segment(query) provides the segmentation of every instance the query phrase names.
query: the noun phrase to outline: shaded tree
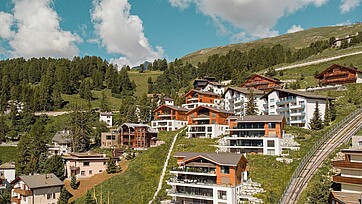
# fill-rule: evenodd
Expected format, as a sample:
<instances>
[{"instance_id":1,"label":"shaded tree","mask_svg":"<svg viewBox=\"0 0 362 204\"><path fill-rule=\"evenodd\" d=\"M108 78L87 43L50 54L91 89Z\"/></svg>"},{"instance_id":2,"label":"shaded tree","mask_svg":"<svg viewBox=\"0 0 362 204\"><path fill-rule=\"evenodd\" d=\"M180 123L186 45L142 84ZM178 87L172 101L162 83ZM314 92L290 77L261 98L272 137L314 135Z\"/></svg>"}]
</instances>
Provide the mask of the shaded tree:
<instances>
[{"instance_id":1,"label":"shaded tree","mask_svg":"<svg viewBox=\"0 0 362 204\"><path fill-rule=\"evenodd\" d=\"M245 115L257 115L257 108L255 102L255 95L253 91L251 90L248 96L248 100L246 104L245 113Z\"/></svg>"},{"instance_id":2,"label":"shaded tree","mask_svg":"<svg viewBox=\"0 0 362 204\"><path fill-rule=\"evenodd\" d=\"M323 122L321 118L321 115L319 111L319 104L317 100L316 103L316 104L312 119L311 120L309 124L310 128L310 129L315 130L319 130L323 128L324 127Z\"/></svg>"}]
</instances>

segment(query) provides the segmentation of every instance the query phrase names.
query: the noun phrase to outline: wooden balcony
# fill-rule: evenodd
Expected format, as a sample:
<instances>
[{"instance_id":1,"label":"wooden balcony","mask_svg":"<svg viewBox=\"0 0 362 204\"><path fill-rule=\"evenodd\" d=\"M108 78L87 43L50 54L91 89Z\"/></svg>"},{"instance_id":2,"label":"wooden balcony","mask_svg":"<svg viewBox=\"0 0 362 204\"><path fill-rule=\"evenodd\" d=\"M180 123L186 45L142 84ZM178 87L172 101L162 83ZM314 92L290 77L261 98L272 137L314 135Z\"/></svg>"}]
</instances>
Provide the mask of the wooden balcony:
<instances>
[{"instance_id":1,"label":"wooden balcony","mask_svg":"<svg viewBox=\"0 0 362 204\"><path fill-rule=\"evenodd\" d=\"M341 176L333 176L333 182L340 183L354 184L358 185L362 185L362 178L347 177Z\"/></svg>"},{"instance_id":2,"label":"wooden balcony","mask_svg":"<svg viewBox=\"0 0 362 204\"><path fill-rule=\"evenodd\" d=\"M14 192L21 195L25 196L29 196L32 195L32 191L30 190L25 190L18 188L14 188Z\"/></svg>"},{"instance_id":3,"label":"wooden balcony","mask_svg":"<svg viewBox=\"0 0 362 204\"><path fill-rule=\"evenodd\" d=\"M11 201L10 199L11 203L13 203L20 204L21 203L21 199L19 199L16 197L11 197Z\"/></svg>"},{"instance_id":4,"label":"wooden balcony","mask_svg":"<svg viewBox=\"0 0 362 204\"><path fill-rule=\"evenodd\" d=\"M360 169L362 170L362 163L354 162L348 162L344 160L340 160L338 161L334 161L332 162L333 166L333 167L338 168L345 168Z\"/></svg>"}]
</instances>

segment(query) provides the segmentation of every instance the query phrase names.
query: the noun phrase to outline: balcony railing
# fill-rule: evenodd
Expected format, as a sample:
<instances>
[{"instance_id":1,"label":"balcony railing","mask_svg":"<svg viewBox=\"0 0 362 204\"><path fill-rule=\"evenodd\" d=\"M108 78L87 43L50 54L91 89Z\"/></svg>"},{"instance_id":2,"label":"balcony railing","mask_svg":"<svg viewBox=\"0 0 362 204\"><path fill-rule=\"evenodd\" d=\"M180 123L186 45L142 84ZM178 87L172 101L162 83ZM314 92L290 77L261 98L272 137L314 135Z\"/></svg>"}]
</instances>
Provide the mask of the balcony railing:
<instances>
[{"instance_id":1,"label":"balcony railing","mask_svg":"<svg viewBox=\"0 0 362 204\"><path fill-rule=\"evenodd\" d=\"M14 188L14 192L21 195L25 196L29 196L32 195L32 191L30 190L24 190L20 188Z\"/></svg>"},{"instance_id":2,"label":"balcony railing","mask_svg":"<svg viewBox=\"0 0 362 204\"><path fill-rule=\"evenodd\" d=\"M204 185L217 185L215 180L209 179L181 179L175 178L171 178L167 181L171 183L187 184Z\"/></svg>"},{"instance_id":3,"label":"balcony railing","mask_svg":"<svg viewBox=\"0 0 362 204\"><path fill-rule=\"evenodd\" d=\"M362 169L362 163L356 162L349 162L344 160L340 160L338 161L334 161L332 162L333 166L333 167L338 168L347 168L358 169Z\"/></svg>"},{"instance_id":4,"label":"balcony railing","mask_svg":"<svg viewBox=\"0 0 362 204\"><path fill-rule=\"evenodd\" d=\"M280 101L276 102L277 105L288 103L292 102L296 102L296 97L284 97L286 98L281 98Z\"/></svg>"},{"instance_id":5,"label":"balcony railing","mask_svg":"<svg viewBox=\"0 0 362 204\"><path fill-rule=\"evenodd\" d=\"M333 176L333 182L340 183L344 183L353 184L362 185L362 178L348 177L342 176L336 175L338 176Z\"/></svg>"},{"instance_id":6,"label":"balcony railing","mask_svg":"<svg viewBox=\"0 0 362 204\"><path fill-rule=\"evenodd\" d=\"M301 104L297 105L292 105L291 104L290 109L304 109L305 107L305 105L304 104Z\"/></svg>"},{"instance_id":7,"label":"balcony railing","mask_svg":"<svg viewBox=\"0 0 362 204\"><path fill-rule=\"evenodd\" d=\"M172 171L183 172L197 173L208 174L216 175L216 172L214 168L197 167L188 167L184 168L172 168Z\"/></svg>"}]
</instances>

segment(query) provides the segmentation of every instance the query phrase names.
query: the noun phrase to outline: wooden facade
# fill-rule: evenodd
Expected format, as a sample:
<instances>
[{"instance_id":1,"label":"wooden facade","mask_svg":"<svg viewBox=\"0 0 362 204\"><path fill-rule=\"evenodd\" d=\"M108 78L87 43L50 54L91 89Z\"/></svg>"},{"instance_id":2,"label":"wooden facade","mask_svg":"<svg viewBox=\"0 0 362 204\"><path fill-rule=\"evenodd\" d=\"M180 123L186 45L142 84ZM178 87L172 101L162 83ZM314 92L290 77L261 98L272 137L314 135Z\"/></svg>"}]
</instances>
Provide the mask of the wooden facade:
<instances>
[{"instance_id":1,"label":"wooden facade","mask_svg":"<svg viewBox=\"0 0 362 204\"><path fill-rule=\"evenodd\" d=\"M264 91L269 91L273 89L280 88L281 88L282 82L279 81L279 80L263 76L258 74L255 74L248 79L242 84L241 83L240 87L251 88L253 88L258 89Z\"/></svg>"},{"instance_id":2,"label":"wooden facade","mask_svg":"<svg viewBox=\"0 0 362 204\"><path fill-rule=\"evenodd\" d=\"M362 72L354 68L344 66L336 64L334 64L328 68L321 73L315 76L318 80L320 85L326 85L341 84L352 83L356 83L358 79L362 77Z\"/></svg>"},{"instance_id":3,"label":"wooden facade","mask_svg":"<svg viewBox=\"0 0 362 204\"><path fill-rule=\"evenodd\" d=\"M152 145L156 143L157 137L157 131L153 129L149 126L145 124L139 124L125 123L119 127L120 146L127 146L133 148L148 148Z\"/></svg>"},{"instance_id":4,"label":"wooden facade","mask_svg":"<svg viewBox=\"0 0 362 204\"><path fill-rule=\"evenodd\" d=\"M207 103L214 104L216 100L221 98L221 96L212 92L204 92L193 89L184 95L185 99L185 103L187 104L194 103Z\"/></svg>"},{"instance_id":5,"label":"wooden facade","mask_svg":"<svg viewBox=\"0 0 362 204\"><path fill-rule=\"evenodd\" d=\"M201 106L189 111L187 114L188 125L211 124L215 124L226 125L228 124L227 118L234 115L234 113L221 109L205 106Z\"/></svg>"},{"instance_id":6,"label":"wooden facade","mask_svg":"<svg viewBox=\"0 0 362 204\"><path fill-rule=\"evenodd\" d=\"M181 120L186 121L187 119L187 112L190 110L181 107L166 105L162 105L154 110L154 116L155 120Z\"/></svg>"}]
</instances>

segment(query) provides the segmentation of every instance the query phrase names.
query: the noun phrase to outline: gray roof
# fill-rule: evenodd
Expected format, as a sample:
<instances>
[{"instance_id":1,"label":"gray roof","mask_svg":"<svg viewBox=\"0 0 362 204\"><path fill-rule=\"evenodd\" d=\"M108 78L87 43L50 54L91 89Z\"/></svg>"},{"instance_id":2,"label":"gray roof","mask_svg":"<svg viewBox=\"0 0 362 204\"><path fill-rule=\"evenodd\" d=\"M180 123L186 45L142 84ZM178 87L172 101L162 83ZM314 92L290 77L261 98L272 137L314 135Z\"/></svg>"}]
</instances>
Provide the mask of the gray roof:
<instances>
[{"instance_id":1,"label":"gray roof","mask_svg":"<svg viewBox=\"0 0 362 204\"><path fill-rule=\"evenodd\" d=\"M202 106L200 107L210 108L208 109L213 110L217 112L225 113L234 115L234 112L225 110L226 109L221 109L213 107L207 106Z\"/></svg>"},{"instance_id":2,"label":"gray roof","mask_svg":"<svg viewBox=\"0 0 362 204\"><path fill-rule=\"evenodd\" d=\"M225 91L224 96L226 92L230 89L236 91L240 93L246 94L250 94L252 90L254 94L259 95L263 94L266 92L253 88L237 87L228 87Z\"/></svg>"},{"instance_id":3,"label":"gray roof","mask_svg":"<svg viewBox=\"0 0 362 204\"><path fill-rule=\"evenodd\" d=\"M100 112L100 115L108 116L112 116L114 114L111 112Z\"/></svg>"},{"instance_id":4,"label":"gray roof","mask_svg":"<svg viewBox=\"0 0 362 204\"><path fill-rule=\"evenodd\" d=\"M55 142L61 144L70 144L72 143L72 139L71 132L69 131L62 130L64 131L58 131L54 136L52 139L52 142Z\"/></svg>"},{"instance_id":5,"label":"gray roof","mask_svg":"<svg viewBox=\"0 0 362 204\"><path fill-rule=\"evenodd\" d=\"M157 130L150 127L149 125L145 124L129 123L124 123L117 129L121 129L119 128L121 127L125 125L125 126L133 128L138 127L144 127L148 128L148 132L153 133L158 133L158 132Z\"/></svg>"},{"instance_id":6,"label":"gray roof","mask_svg":"<svg viewBox=\"0 0 362 204\"><path fill-rule=\"evenodd\" d=\"M274 90L269 92L262 97L265 97L274 91L277 91L291 94L304 97L307 98L320 99L324 99L324 100L328 98L329 99L333 100L334 98L329 97L321 95L318 95L313 93L301 91L298 91L286 89L274 89Z\"/></svg>"},{"instance_id":7,"label":"gray roof","mask_svg":"<svg viewBox=\"0 0 362 204\"><path fill-rule=\"evenodd\" d=\"M284 118L284 115L254 115L250 116L244 116L238 117L236 121L239 122L282 122Z\"/></svg>"},{"instance_id":8,"label":"gray roof","mask_svg":"<svg viewBox=\"0 0 362 204\"><path fill-rule=\"evenodd\" d=\"M165 105L160 106L155 109L156 110L163 106L165 107L169 107L168 108L180 111L188 112L190 110L179 106L167 105L163 104Z\"/></svg>"},{"instance_id":9,"label":"gray roof","mask_svg":"<svg viewBox=\"0 0 362 204\"><path fill-rule=\"evenodd\" d=\"M19 176L19 177L30 189L43 188L48 187L63 186L64 184L59 178L52 173L48 174L35 175L25 176Z\"/></svg>"},{"instance_id":10,"label":"gray roof","mask_svg":"<svg viewBox=\"0 0 362 204\"><path fill-rule=\"evenodd\" d=\"M7 162L9 163L5 163L1 165L0 164L0 169L15 169L15 164L13 163Z\"/></svg>"},{"instance_id":11,"label":"gray roof","mask_svg":"<svg viewBox=\"0 0 362 204\"><path fill-rule=\"evenodd\" d=\"M195 157L200 156L204 158L212 161L220 165L231 166L237 166L241 158L242 160L243 156L242 154L226 153L205 152L176 152L174 155L174 157L184 157L184 161Z\"/></svg>"}]
</instances>

